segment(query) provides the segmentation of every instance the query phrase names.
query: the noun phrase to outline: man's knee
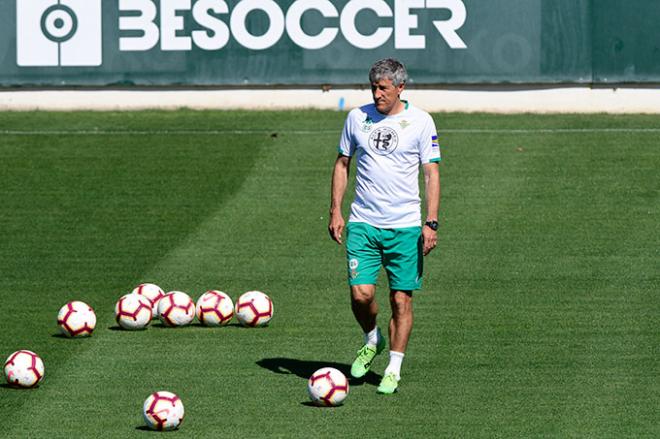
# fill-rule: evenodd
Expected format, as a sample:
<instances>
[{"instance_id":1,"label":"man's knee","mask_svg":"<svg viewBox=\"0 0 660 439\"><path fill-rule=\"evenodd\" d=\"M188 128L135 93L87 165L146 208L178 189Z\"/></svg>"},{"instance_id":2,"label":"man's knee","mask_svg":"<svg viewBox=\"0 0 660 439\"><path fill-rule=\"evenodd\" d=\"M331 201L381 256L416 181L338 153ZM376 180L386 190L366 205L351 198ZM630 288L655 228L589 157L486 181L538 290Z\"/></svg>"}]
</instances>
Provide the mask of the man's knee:
<instances>
[{"instance_id":1,"label":"man's knee","mask_svg":"<svg viewBox=\"0 0 660 439\"><path fill-rule=\"evenodd\" d=\"M374 300L375 296L375 286L371 285L355 285L351 287L351 293L353 302L362 305L368 305Z\"/></svg>"},{"instance_id":2,"label":"man's knee","mask_svg":"<svg viewBox=\"0 0 660 439\"><path fill-rule=\"evenodd\" d=\"M409 314L412 310L412 291L390 291L390 302L393 313L398 314Z\"/></svg>"}]
</instances>

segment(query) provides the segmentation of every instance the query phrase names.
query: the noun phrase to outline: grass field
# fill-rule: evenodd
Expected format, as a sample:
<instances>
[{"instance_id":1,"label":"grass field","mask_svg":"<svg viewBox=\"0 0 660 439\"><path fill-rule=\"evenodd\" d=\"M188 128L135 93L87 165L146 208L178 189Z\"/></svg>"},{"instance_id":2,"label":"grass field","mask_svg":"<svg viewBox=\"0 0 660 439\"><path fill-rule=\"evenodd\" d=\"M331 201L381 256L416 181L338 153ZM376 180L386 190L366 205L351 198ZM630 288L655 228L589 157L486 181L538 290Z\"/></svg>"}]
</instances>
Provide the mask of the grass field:
<instances>
[{"instance_id":1,"label":"grass field","mask_svg":"<svg viewBox=\"0 0 660 439\"><path fill-rule=\"evenodd\" d=\"M441 224L438 249L426 259L425 289L415 299L416 320L398 394L388 398L374 393L387 359L381 355L365 382L353 382L344 407L323 410L307 405L306 379L315 369L328 365L347 371L362 338L349 310L343 250L326 236L330 174L345 113L308 111L271 113L179 111L122 113L0 113L0 244L0 357L19 349L31 349L43 357L47 375L38 389L18 390L0 386L0 437L139 437L147 435L141 417L142 402L154 390L170 390L182 397L187 417L175 437L595 437L660 437L660 122L656 116L435 115L443 150ZM141 333L115 330L113 311L116 300L144 280L197 297L208 288L222 289L235 298L246 290L261 289L272 297L276 314L270 326L262 329L189 327L171 330L156 324ZM57 336L57 309L73 298L91 304L98 314L97 328L92 338L69 340ZM379 289L383 328L387 320L386 288Z\"/></svg>"}]
</instances>

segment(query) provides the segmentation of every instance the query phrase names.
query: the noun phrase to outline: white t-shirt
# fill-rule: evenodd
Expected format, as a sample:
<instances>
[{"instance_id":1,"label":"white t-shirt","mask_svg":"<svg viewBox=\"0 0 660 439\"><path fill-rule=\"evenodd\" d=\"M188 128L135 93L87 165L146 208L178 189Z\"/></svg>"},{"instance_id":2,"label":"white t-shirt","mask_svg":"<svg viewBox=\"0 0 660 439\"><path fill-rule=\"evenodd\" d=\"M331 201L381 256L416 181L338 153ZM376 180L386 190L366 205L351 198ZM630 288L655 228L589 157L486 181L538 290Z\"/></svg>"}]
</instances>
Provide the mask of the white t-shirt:
<instances>
[{"instance_id":1,"label":"white t-shirt","mask_svg":"<svg viewBox=\"0 0 660 439\"><path fill-rule=\"evenodd\" d=\"M340 154L350 157L355 155L357 159L356 195L351 207L349 222L363 222L379 228L397 228L421 226L421 218L418 175L420 164L440 161L440 150L438 144L436 128L432 116L404 101L405 109L396 115L386 116L377 111L373 103L352 110L347 117L338 148Z\"/></svg>"}]
</instances>

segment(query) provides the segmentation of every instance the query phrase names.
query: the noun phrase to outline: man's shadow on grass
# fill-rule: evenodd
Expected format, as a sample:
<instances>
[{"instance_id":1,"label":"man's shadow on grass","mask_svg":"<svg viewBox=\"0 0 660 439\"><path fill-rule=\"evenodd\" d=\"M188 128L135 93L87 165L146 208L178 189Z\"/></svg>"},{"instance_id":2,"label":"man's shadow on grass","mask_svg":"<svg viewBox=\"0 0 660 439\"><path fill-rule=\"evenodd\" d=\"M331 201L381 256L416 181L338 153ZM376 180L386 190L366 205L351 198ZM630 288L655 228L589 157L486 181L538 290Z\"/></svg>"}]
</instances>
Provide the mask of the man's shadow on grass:
<instances>
[{"instance_id":1,"label":"man's shadow on grass","mask_svg":"<svg viewBox=\"0 0 660 439\"><path fill-rule=\"evenodd\" d=\"M282 374L292 374L297 376L306 380L316 371L324 367L332 367L342 372L349 380L351 386L366 384L379 385L382 376L370 371L362 378L357 379L350 376L350 370L351 366L343 363L320 361L311 361L279 357L277 358L268 358L257 361L256 364L275 373Z\"/></svg>"}]
</instances>

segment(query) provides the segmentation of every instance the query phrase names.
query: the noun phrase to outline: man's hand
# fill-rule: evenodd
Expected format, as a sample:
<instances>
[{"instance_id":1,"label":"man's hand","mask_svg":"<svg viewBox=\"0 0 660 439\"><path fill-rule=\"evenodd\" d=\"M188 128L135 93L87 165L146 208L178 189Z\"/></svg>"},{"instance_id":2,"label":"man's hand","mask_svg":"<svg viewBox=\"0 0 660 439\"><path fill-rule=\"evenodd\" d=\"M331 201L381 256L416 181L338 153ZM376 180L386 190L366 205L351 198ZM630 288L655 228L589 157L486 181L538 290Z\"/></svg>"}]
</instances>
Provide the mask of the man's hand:
<instances>
[{"instance_id":1,"label":"man's hand","mask_svg":"<svg viewBox=\"0 0 660 439\"><path fill-rule=\"evenodd\" d=\"M431 228L425 225L422 229L423 245L423 255L426 256L436 247L437 243L437 231L432 230Z\"/></svg>"},{"instance_id":2,"label":"man's hand","mask_svg":"<svg viewBox=\"0 0 660 439\"><path fill-rule=\"evenodd\" d=\"M333 213L330 217L328 228L329 233L332 239L341 245L342 243L342 234L345 226L345 222L341 213Z\"/></svg>"}]
</instances>

